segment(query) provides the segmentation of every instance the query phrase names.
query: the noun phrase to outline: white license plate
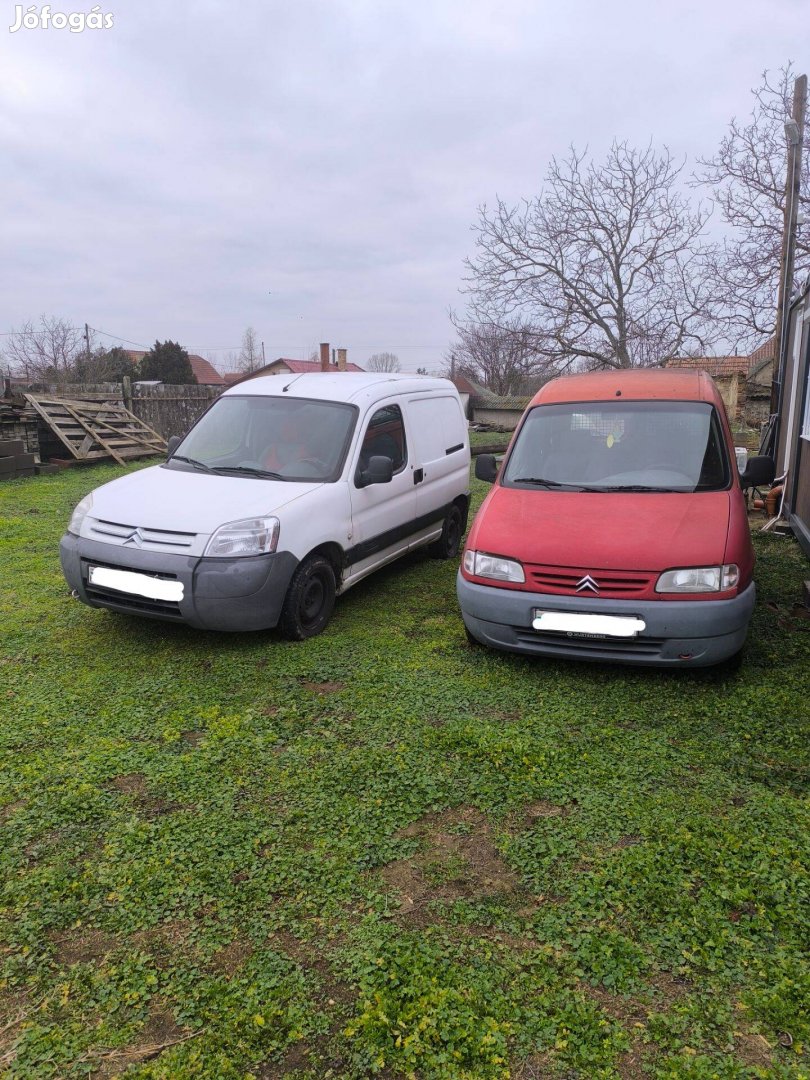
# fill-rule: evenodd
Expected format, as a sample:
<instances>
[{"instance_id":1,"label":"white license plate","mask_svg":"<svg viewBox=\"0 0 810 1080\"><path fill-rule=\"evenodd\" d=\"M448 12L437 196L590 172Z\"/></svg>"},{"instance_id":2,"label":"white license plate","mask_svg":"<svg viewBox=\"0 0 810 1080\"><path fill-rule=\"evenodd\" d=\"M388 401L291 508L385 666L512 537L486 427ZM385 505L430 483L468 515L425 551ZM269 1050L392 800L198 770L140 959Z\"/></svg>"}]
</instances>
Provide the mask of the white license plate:
<instances>
[{"instance_id":1,"label":"white license plate","mask_svg":"<svg viewBox=\"0 0 810 1080\"><path fill-rule=\"evenodd\" d=\"M646 628L646 623L640 618L554 611L534 610L532 626L537 630L598 637L609 637L628 638L636 636Z\"/></svg>"},{"instance_id":2,"label":"white license plate","mask_svg":"<svg viewBox=\"0 0 810 1080\"><path fill-rule=\"evenodd\" d=\"M181 581L160 579L132 571L126 571L103 567L91 567L89 571L89 583L132 595L141 596L148 599L179 602L183 599L184 585Z\"/></svg>"}]
</instances>

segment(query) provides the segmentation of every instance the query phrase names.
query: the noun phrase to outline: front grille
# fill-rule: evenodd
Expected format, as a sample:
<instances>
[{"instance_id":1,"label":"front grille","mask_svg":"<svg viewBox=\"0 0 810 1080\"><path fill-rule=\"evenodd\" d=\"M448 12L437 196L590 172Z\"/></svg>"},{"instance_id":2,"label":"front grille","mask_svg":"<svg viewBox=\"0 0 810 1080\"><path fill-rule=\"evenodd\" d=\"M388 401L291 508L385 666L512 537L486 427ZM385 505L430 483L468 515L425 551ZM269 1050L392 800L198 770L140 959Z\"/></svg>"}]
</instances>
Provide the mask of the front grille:
<instances>
[{"instance_id":1,"label":"front grille","mask_svg":"<svg viewBox=\"0 0 810 1080\"><path fill-rule=\"evenodd\" d=\"M93 566L119 570L135 570L135 572L144 572L135 568L94 561L90 562L83 561L83 580L88 601L126 613L150 615L182 619L179 602L148 598L89 583L89 566ZM148 575L163 580L177 580L177 575L168 573L157 573Z\"/></svg>"},{"instance_id":2,"label":"front grille","mask_svg":"<svg viewBox=\"0 0 810 1080\"><path fill-rule=\"evenodd\" d=\"M529 630L525 627L513 626L517 641L521 644L536 648L549 647L564 650L567 655L577 654L584 656L598 654L602 658L613 656L617 658L626 656L647 657L656 657L660 655L666 639L645 637L633 638L592 638L570 637L564 633L540 632Z\"/></svg>"},{"instance_id":3,"label":"front grille","mask_svg":"<svg viewBox=\"0 0 810 1080\"><path fill-rule=\"evenodd\" d=\"M196 538L196 533L162 530L102 520L95 520L89 526L89 536L102 542L140 549L176 552L191 548Z\"/></svg>"},{"instance_id":4,"label":"front grille","mask_svg":"<svg viewBox=\"0 0 810 1080\"><path fill-rule=\"evenodd\" d=\"M152 600L115 591L88 586L85 591L89 601L118 611L139 614L158 615L166 617L182 619L178 603L173 601Z\"/></svg>"},{"instance_id":5,"label":"front grille","mask_svg":"<svg viewBox=\"0 0 810 1080\"><path fill-rule=\"evenodd\" d=\"M602 570L526 565L525 569L527 576L527 584L531 584L539 592L560 595L579 595L587 597L622 598L637 598L645 595L654 596L654 588L657 575L653 573L635 572L616 570ZM598 591L588 588L578 591L578 586L588 576L598 585Z\"/></svg>"}]
</instances>

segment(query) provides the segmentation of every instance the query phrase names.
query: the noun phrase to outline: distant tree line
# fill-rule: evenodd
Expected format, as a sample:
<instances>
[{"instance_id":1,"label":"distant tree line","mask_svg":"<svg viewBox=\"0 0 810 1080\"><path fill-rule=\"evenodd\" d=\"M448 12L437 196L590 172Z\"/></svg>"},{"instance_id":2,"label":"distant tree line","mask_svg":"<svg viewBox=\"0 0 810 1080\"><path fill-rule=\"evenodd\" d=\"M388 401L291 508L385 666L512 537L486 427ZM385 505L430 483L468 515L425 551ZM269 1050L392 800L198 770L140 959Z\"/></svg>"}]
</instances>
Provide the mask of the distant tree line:
<instances>
[{"instance_id":1,"label":"distant tree line","mask_svg":"<svg viewBox=\"0 0 810 1080\"><path fill-rule=\"evenodd\" d=\"M6 337L0 359L3 370L32 383L89 383L118 382L125 376L138 380L155 380L170 384L189 384L196 383L187 350L174 341L156 342L140 359L122 346L107 347L99 344L93 331L86 336L82 329L59 317L43 315L37 324L29 319Z\"/></svg>"}]
</instances>

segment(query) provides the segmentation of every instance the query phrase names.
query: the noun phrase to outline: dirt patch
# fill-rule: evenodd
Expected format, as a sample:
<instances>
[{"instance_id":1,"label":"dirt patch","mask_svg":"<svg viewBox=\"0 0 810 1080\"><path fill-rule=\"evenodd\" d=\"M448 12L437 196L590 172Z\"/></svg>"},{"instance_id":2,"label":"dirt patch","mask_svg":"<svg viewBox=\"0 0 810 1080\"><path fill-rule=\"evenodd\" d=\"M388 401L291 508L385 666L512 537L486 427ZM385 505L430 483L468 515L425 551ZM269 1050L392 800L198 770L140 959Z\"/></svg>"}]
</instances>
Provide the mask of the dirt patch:
<instances>
[{"instance_id":1,"label":"dirt patch","mask_svg":"<svg viewBox=\"0 0 810 1080\"><path fill-rule=\"evenodd\" d=\"M669 972L663 972L647 979L659 1000L656 1004L657 1009L662 1007L666 1008L686 995L692 988L690 983L687 979L674 975Z\"/></svg>"},{"instance_id":2,"label":"dirt patch","mask_svg":"<svg viewBox=\"0 0 810 1080\"><path fill-rule=\"evenodd\" d=\"M595 986L585 983L580 983L580 990L589 998L596 1003L603 1012L626 1027L636 1024L646 1024L648 1009L641 1003L629 996L614 993L602 986Z\"/></svg>"},{"instance_id":3,"label":"dirt patch","mask_svg":"<svg viewBox=\"0 0 810 1080\"><path fill-rule=\"evenodd\" d=\"M25 991L13 996L5 993L0 993L0 1068L12 1066L17 1055L15 1047L21 1032L21 1027L29 1018L30 1007Z\"/></svg>"},{"instance_id":4,"label":"dirt patch","mask_svg":"<svg viewBox=\"0 0 810 1080\"><path fill-rule=\"evenodd\" d=\"M17 800L17 801L7 804L0 809L0 825L11 817L19 810L25 806L25 800Z\"/></svg>"},{"instance_id":5,"label":"dirt patch","mask_svg":"<svg viewBox=\"0 0 810 1080\"><path fill-rule=\"evenodd\" d=\"M252 956L253 949L249 942L238 938L214 952L209 965L217 972L229 978L236 974Z\"/></svg>"},{"instance_id":6,"label":"dirt patch","mask_svg":"<svg viewBox=\"0 0 810 1080\"><path fill-rule=\"evenodd\" d=\"M158 964L175 959L179 953L187 954L193 951L188 939L193 925L188 921L179 919L165 922L154 927L127 935L113 934L99 929L79 928L52 936L56 962L61 967L67 967L77 963L98 963L115 950L128 948L149 953Z\"/></svg>"},{"instance_id":7,"label":"dirt patch","mask_svg":"<svg viewBox=\"0 0 810 1080\"><path fill-rule=\"evenodd\" d=\"M197 1033L187 1031L178 1026L170 1010L166 1007L157 1003L153 1003L144 1026L130 1046L108 1051L101 1050L92 1052L89 1056L91 1060L98 1063L96 1070L91 1074L95 1080L105 1080L109 1077L119 1076L131 1066L142 1063L156 1057L169 1047L196 1037Z\"/></svg>"},{"instance_id":8,"label":"dirt patch","mask_svg":"<svg viewBox=\"0 0 810 1080\"><path fill-rule=\"evenodd\" d=\"M549 1080L558 1075L553 1067L553 1058L550 1052L536 1053L524 1061L513 1061L510 1066L510 1077L514 1080Z\"/></svg>"},{"instance_id":9,"label":"dirt patch","mask_svg":"<svg viewBox=\"0 0 810 1080\"><path fill-rule=\"evenodd\" d=\"M630 834L623 836L610 848L615 851L620 850L641 844L643 843L643 838L636 834Z\"/></svg>"},{"instance_id":10,"label":"dirt patch","mask_svg":"<svg viewBox=\"0 0 810 1080\"><path fill-rule=\"evenodd\" d=\"M629 1050L620 1055L616 1062L616 1070L621 1080L642 1080L650 1075L645 1067L645 1050L640 1044L634 1043Z\"/></svg>"},{"instance_id":11,"label":"dirt patch","mask_svg":"<svg viewBox=\"0 0 810 1080\"><path fill-rule=\"evenodd\" d=\"M110 790L126 796L132 799L139 813L146 817L155 817L185 809L178 804L157 797L150 793L146 777L140 772L118 776L110 780L105 786Z\"/></svg>"},{"instance_id":12,"label":"dirt patch","mask_svg":"<svg viewBox=\"0 0 810 1080\"><path fill-rule=\"evenodd\" d=\"M303 687L311 692L322 695L336 693L344 689L346 683L339 681L326 681L322 682L302 681Z\"/></svg>"},{"instance_id":13,"label":"dirt patch","mask_svg":"<svg viewBox=\"0 0 810 1080\"><path fill-rule=\"evenodd\" d=\"M166 921L146 930L136 932L121 943L125 945L130 944L135 948L148 952L160 967L167 966L167 962L172 962L180 955L194 955L196 950L189 940L194 924L189 920L177 919Z\"/></svg>"},{"instance_id":14,"label":"dirt patch","mask_svg":"<svg viewBox=\"0 0 810 1080\"><path fill-rule=\"evenodd\" d=\"M773 1065L773 1048L762 1035L743 1032L735 1032L733 1038L735 1055L745 1066L767 1068Z\"/></svg>"},{"instance_id":15,"label":"dirt patch","mask_svg":"<svg viewBox=\"0 0 810 1080\"><path fill-rule=\"evenodd\" d=\"M101 960L113 951L122 947L122 941L119 936L97 929L85 929L81 928L51 937L55 950L55 958L60 967L67 967L77 963L91 963Z\"/></svg>"},{"instance_id":16,"label":"dirt patch","mask_svg":"<svg viewBox=\"0 0 810 1080\"><path fill-rule=\"evenodd\" d=\"M206 732L199 730L189 730L181 733L181 740L189 746L193 748L199 745L199 743L206 737Z\"/></svg>"},{"instance_id":17,"label":"dirt patch","mask_svg":"<svg viewBox=\"0 0 810 1080\"><path fill-rule=\"evenodd\" d=\"M258 1080L279 1080L296 1070L305 1069L310 1066L310 1047L303 1041L295 1044L288 1050L280 1062L266 1062L253 1073Z\"/></svg>"},{"instance_id":18,"label":"dirt patch","mask_svg":"<svg viewBox=\"0 0 810 1080\"><path fill-rule=\"evenodd\" d=\"M398 832L397 839L416 838L420 839L420 850L412 856L389 864L381 870L385 887L399 896L399 908L393 913L397 916L410 916L423 911L429 902L435 900L451 902L466 898L480 898L514 893L519 887L518 878L508 867L497 851L488 822L480 812L470 807L461 807L430 815Z\"/></svg>"}]
</instances>

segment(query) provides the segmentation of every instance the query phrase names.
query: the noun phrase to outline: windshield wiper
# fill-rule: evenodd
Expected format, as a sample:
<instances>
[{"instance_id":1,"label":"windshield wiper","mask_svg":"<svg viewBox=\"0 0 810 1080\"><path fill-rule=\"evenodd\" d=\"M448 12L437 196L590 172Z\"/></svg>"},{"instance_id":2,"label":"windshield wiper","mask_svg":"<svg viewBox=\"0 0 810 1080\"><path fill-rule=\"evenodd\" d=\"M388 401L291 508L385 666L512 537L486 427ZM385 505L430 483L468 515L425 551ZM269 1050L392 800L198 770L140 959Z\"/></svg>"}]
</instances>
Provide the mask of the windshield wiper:
<instances>
[{"instance_id":1,"label":"windshield wiper","mask_svg":"<svg viewBox=\"0 0 810 1080\"><path fill-rule=\"evenodd\" d=\"M210 466L198 460L184 456L175 454L168 460L175 461L179 461L187 463L198 469L211 473L215 471Z\"/></svg>"},{"instance_id":2,"label":"windshield wiper","mask_svg":"<svg viewBox=\"0 0 810 1080\"><path fill-rule=\"evenodd\" d=\"M539 486L553 488L568 486L574 486L566 484L548 479L533 477L519 477L510 480L513 483L524 483Z\"/></svg>"},{"instance_id":3,"label":"windshield wiper","mask_svg":"<svg viewBox=\"0 0 810 1080\"><path fill-rule=\"evenodd\" d=\"M644 485L613 485L601 487L585 488L581 490L607 492L618 492L641 493L645 492L658 493L682 493L691 491L693 489L682 487L680 488Z\"/></svg>"},{"instance_id":4,"label":"windshield wiper","mask_svg":"<svg viewBox=\"0 0 810 1080\"><path fill-rule=\"evenodd\" d=\"M269 478L279 480L287 480L284 476L276 472L249 466L221 466L211 470L217 474L226 473L238 473L263 478Z\"/></svg>"}]
</instances>

